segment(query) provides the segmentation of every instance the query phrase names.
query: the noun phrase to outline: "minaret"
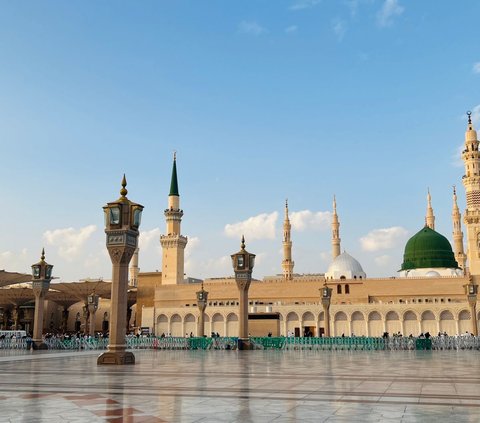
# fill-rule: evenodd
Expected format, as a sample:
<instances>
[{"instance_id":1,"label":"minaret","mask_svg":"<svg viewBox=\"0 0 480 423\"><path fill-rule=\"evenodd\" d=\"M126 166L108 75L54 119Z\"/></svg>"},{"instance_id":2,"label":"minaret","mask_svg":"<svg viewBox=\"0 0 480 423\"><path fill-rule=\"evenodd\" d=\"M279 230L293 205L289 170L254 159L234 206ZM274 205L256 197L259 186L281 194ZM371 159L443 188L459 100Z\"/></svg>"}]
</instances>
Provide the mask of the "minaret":
<instances>
[{"instance_id":1,"label":"minaret","mask_svg":"<svg viewBox=\"0 0 480 423\"><path fill-rule=\"evenodd\" d=\"M163 251L162 264L162 285L175 284L182 284L184 281L184 252L187 242L187 237L181 235L181 220L184 212L180 208L180 203L178 185L176 163L176 152L174 157L169 197L168 198L168 207L164 213L166 220L166 235L161 235L160 240Z\"/></svg>"},{"instance_id":2,"label":"minaret","mask_svg":"<svg viewBox=\"0 0 480 423\"><path fill-rule=\"evenodd\" d=\"M291 226L289 218L288 207L288 200L286 200L285 207L285 215L283 227L284 232L283 241L283 250L284 258L282 262L283 275L286 280L293 280L293 271L294 263L292 260L292 251L291 230Z\"/></svg>"},{"instance_id":3,"label":"minaret","mask_svg":"<svg viewBox=\"0 0 480 423\"><path fill-rule=\"evenodd\" d=\"M435 218L433 210L431 203L431 196L428 188L427 190L427 211L425 221L426 226L433 230L435 230Z\"/></svg>"},{"instance_id":4,"label":"minaret","mask_svg":"<svg viewBox=\"0 0 480 423\"><path fill-rule=\"evenodd\" d=\"M456 261L461 269L465 270L466 259L466 255L464 254L463 235L461 224L461 214L457 202L456 188L457 187L453 186L453 208L452 212L453 234L454 252Z\"/></svg>"},{"instance_id":5,"label":"minaret","mask_svg":"<svg viewBox=\"0 0 480 423\"><path fill-rule=\"evenodd\" d=\"M135 250L130 263L129 270L129 285L135 287L137 287L138 281L138 276L139 272L138 261L139 248L137 247Z\"/></svg>"},{"instance_id":6,"label":"minaret","mask_svg":"<svg viewBox=\"0 0 480 423\"><path fill-rule=\"evenodd\" d=\"M338 256L340 255L340 242L341 240L339 234L339 229L340 225L337 213L336 206L336 199L334 195L333 201L333 205L332 226L332 258L334 259Z\"/></svg>"},{"instance_id":7,"label":"minaret","mask_svg":"<svg viewBox=\"0 0 480 423\"><path fill-rule=\"evenodd\" d=\"M467 112L468 120L467 129L465 135L465 148L462 153L462 157L465 167L465 174L462 179L466 193L466 199L467 207L464 214L464 222L466 226L467 234L467 251L468 269L471 275L480 275L480 173L480 164L479 141L471 119L471 112Z\"/></svg>"}]
</instances>

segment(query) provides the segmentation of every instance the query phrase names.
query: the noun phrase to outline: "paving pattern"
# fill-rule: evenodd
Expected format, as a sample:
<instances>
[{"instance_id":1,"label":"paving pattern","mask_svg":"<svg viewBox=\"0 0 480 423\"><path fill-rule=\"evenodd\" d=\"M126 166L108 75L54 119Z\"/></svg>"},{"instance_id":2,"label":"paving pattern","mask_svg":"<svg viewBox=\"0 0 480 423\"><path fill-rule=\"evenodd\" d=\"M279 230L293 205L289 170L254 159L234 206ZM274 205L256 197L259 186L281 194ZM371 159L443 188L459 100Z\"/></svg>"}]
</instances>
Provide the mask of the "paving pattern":
<instances>
[{"instance_id":1,"label":"paving pattern","mask_svg":"<svg viewBox=\"0 0 480 423\"><path fill-rule=\"evenodd\" d=\"M423 422L480 422L480 352L472 351L249 351L135 351L137 362L136 366L96 366L97 352L29 352L0 350L0 422L205 422Z\"/></svg>"}]
</instances>

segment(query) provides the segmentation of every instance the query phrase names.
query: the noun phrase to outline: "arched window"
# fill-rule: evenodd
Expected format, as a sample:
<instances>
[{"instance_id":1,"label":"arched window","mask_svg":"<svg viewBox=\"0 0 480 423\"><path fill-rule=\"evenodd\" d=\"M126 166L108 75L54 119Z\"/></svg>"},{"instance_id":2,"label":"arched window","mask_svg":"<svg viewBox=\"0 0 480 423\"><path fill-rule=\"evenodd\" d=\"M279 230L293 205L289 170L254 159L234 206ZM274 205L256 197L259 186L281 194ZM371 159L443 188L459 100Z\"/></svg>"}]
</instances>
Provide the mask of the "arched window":
<instances>
[{"instance_id":1,"label":"arched window","mask_svg":"<svg viewBox=\"0 0 480 423\"><path fill-rule=\"evenodd\" d=\"M340 280L345 280L346 278L343 274L340 278Z\"/></svg>"},{"instance_id":2,"label":"arched window","mask_svg":"<svg viewBox=\"0 0 480 423\"><path fill-rule=\"evenodd\" d=\"M350 294L350 291L349 286L347 283L345 286L345 294Z\"/></svg>"},{"instance_id":3,"label":"arched window","mask_svg":"<svg viewBox=\"0 0 480 423\"><path fill-rule=\"evenodd\" d=\"M342 294L342 287L339 283L337 286L337 294Z\"/></svg>"}]
</instances>

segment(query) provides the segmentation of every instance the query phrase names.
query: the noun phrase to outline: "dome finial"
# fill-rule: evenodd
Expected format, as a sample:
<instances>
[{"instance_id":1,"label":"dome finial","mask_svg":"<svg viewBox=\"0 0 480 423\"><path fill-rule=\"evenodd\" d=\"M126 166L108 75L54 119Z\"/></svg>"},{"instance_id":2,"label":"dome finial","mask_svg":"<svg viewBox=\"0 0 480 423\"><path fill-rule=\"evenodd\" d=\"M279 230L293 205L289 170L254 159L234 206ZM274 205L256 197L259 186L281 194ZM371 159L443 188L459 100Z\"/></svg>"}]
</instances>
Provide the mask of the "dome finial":
<instances>
[{"instance_id":1,"label":"dome finial","mask_svg":"<svg viewBox=\"0 0 480 423\"><path fill-rule=\"evenodd\" d=\"M128 192L126 188L127 184L127 182L125 174L123 174L122 183L121 182L122 188L120 191L120 193L122 197L126 197L126 196Z\"/></svg>"},{"instance_id":2,"label":"dome finial","mask_svg":"<svg viewBox=\"0 0 480 423\"><path fill-rule=\"evenodd\" d=\"M453 187L453 195L456 196L456 185L451 186Z\"/></svg>"},{"instance_id":3,"label":"dome finial","mask_svg":"<svg viewBox=\"0 0 480 423\"><path fill-rule=\"evenodd\" d=\"M472 113L471 111L467 111L468 124L471 125L472 123L471 117Z\"/></svg>"},{"instance_id":4,"label":"dome finial","mask_svg":"<svg viewBox=\"0 0 480 423\"><path fill-rule=\"evenodd\" d=\"M45 252L44 248L42 248L41 259L43 262L45 259Z\"/></svg>"},{"instance_id":5,"label":"dome finial","mask_svg":"<svg viewBox=\"0 0 480 423\"><path fill-rule=\"evenodd\" d=\"M244 235L242 235L241 244L241 249L244 250L245 248L245 240Z\"/></svg>"},{"instance_id":6,"label":"dome finial","mask_svg":"<svg viewBox=\"0 0 480 423\"><path fill-rule=\"evenodd\" d=\"M176 154L177 154L176 150L174 150L173 154L173 158L175 162L176 160Z\"/></svg>"}]
</instances>

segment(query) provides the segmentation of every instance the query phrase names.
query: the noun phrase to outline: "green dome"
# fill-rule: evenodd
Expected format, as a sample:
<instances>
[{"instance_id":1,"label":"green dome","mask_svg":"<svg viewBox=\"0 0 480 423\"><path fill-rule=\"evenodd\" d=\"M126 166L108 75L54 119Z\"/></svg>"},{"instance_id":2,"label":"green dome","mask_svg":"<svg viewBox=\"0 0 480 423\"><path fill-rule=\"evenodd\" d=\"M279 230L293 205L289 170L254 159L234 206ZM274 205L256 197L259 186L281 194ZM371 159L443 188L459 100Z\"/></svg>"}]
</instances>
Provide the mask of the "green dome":
<instances>
[{"instance_id":1,"label":"green dome","mask_svg":"<svg viewBox=\"0 0 480 423\"><path fill-rule=\"evenodd\" d=\"M405 247L404 256L404 262L402 263L401 270L407 270L423 268L458 268L458 264L454 256L450 242L442 235L426 226L409 239Z\"/></svg>"}]
</instances>

